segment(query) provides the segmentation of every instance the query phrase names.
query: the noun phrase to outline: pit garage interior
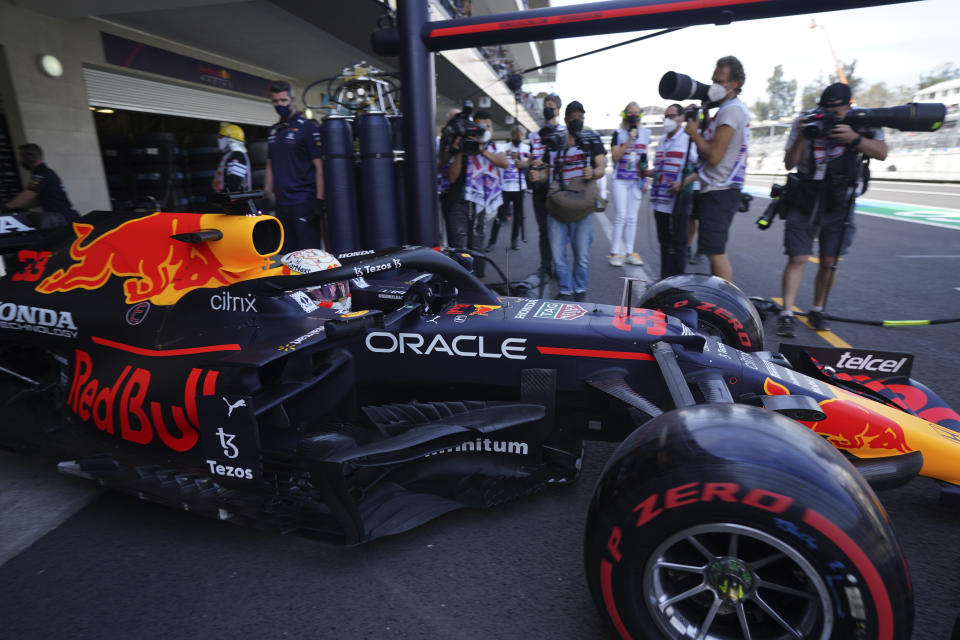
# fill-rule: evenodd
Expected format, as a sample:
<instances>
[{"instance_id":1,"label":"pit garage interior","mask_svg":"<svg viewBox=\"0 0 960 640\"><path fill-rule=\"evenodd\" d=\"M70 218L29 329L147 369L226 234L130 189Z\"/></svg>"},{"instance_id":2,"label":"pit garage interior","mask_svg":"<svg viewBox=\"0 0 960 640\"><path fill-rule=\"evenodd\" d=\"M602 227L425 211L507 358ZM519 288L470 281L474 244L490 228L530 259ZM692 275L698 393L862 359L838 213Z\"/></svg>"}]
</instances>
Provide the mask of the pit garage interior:
<instances>
[{"instance_id":1,"label":"pit garage interior","mask_svg":"<svg viewBox=\"0 0 960 640\"><path fill-rule=\"evenodd\" d=\"M28 175L18 165L15 147L28 141L44 148L46 163L59 174L77 211L158 207L174 211L202 210L219 156L215 140L220 121L236 123L244 129L254 175L254 188L262 186L268 128L277 118L269 101L269 82L275 79L287 80L296 90L298 108L304 109L303 89L315 80L331 77L362 61L387 72L398 72L398 59L377 57L370 46L370 36L397 2L354 0L348 3L304 0L260 0L221 3L215 0L160 0L133 2L118 0L0 0L0 198L9 199L25 185ZM552 42L444 52L435 56L437 126L450 108L468 98L494 116L496 137L505 137L513 121L535 129L539 101L519 102L505 84L505 68L523 70L555 60ZM547 0L483 0L471 2L473 15L547 6ZM471 4L457 0L429 0L431 19L453 18ZM525 93L548 87L555 77L554 68L528 74ZM320 104L322 87L307 94L308 102ZM320 121L327 113L318 108L305 115Z\"/></svg>"}]
</instances>

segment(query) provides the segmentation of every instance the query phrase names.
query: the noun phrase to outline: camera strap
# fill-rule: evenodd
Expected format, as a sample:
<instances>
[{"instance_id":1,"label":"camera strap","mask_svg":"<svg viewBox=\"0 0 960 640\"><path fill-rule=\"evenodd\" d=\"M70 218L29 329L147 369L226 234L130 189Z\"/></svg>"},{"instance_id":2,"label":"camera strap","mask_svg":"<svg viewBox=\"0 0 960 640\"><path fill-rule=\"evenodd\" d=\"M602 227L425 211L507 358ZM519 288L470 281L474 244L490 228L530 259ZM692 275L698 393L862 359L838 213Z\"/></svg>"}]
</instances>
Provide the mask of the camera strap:
<instances>
[{"instance_id":1,"label":"camera strap","mask_svg":"<svg viewBox=\"0 0 960 640\"><path fill-rule=\"evenodd\" d=\"M563 149L557 153L554 165L554 170L557 175L557 179L561 190L566 190L566 187L564 179L564 170L566 163L565 161L567 149Z\"/></svg>"}]
</instances>

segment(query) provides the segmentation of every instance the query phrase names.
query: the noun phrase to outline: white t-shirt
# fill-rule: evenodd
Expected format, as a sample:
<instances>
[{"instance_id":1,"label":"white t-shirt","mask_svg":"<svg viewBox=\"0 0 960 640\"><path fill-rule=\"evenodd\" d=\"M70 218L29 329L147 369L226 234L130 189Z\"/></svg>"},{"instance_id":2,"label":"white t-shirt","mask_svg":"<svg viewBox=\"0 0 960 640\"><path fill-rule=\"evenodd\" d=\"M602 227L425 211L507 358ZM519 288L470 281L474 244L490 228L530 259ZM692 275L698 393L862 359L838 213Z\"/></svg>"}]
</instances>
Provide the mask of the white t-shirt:
<instances>
[{"instance_id":1,"label":"white t-shirt","mask_svg":"<svg viewBox=\"0 0 960 640\"><path fill-rule=\"evenodd\" d=\"M734 97L721 104L702 136L708 141L712 140L719 126L728 125L734 129L734 133L720 162L714 166L701 158L698 165L698 173L701 179L701 192L742 187L745 175L749 137L749 111L738 98Z\"/></svg>"}]
</instances>

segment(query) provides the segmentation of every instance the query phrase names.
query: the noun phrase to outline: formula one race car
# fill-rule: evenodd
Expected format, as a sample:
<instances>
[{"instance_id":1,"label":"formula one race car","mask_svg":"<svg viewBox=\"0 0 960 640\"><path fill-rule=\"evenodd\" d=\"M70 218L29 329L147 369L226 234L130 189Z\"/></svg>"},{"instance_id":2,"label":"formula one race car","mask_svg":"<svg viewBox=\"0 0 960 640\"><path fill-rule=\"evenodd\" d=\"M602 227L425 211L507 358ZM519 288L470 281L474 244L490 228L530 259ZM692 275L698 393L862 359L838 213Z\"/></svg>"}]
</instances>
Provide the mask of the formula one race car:
<instances>
[{"instance_id":1,"label":"formula one race car","mask_svg":"<svg viewBox=\"0 0 960 640\"><path fill-rule=\"evenodd\" d=\"M70 227L43 224L45 218L23 215L0 217L0 248L6 255L7 274L0 282L0 444L56 457L60 470L154 501L244 525L325 537L351 544L409 529L456 508L490 506L577 478L584 440L622 441L596 488L587 522L585 561L594 600L622 637L770 638L906 638L912 626L912 593L906 567L888 522L870 487L902 483L918 473L941 480L949 497L960 485L960 417L927 388L904 376L861 380L834 372L804 353L790 361L764 349L760 317L734 285L706 276L681 276L658 283L638 302L612 306L496 295L470 272L471 255L418 247L331 257L320 250L279 254L284 230L274 217L242 213L246 200L231 201L238 214L159 213L137 217L95 211Z\"/></svg>"}]
</instances>

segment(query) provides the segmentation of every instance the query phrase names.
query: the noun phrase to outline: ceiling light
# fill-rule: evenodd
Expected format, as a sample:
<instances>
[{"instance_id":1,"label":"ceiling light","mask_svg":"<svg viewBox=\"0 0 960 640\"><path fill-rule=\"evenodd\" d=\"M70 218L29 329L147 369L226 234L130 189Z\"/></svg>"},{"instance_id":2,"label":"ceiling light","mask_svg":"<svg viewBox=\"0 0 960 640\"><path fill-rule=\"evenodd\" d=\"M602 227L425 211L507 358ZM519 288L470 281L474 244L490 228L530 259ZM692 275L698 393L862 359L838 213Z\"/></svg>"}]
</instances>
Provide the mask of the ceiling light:
<instances>
[{"instance_id":1,"label":"ceiling light","mask_svg":"<svg viewBox=\"0 0 960 640\"><path fill-rule=\"evenodd\" d=\"M39 66L43 73L50 77L54 77L54 78L62 76L63 72L62 64L56 56L49 54L41 54L38 58Z\"/></svg>"}]
</instances>

